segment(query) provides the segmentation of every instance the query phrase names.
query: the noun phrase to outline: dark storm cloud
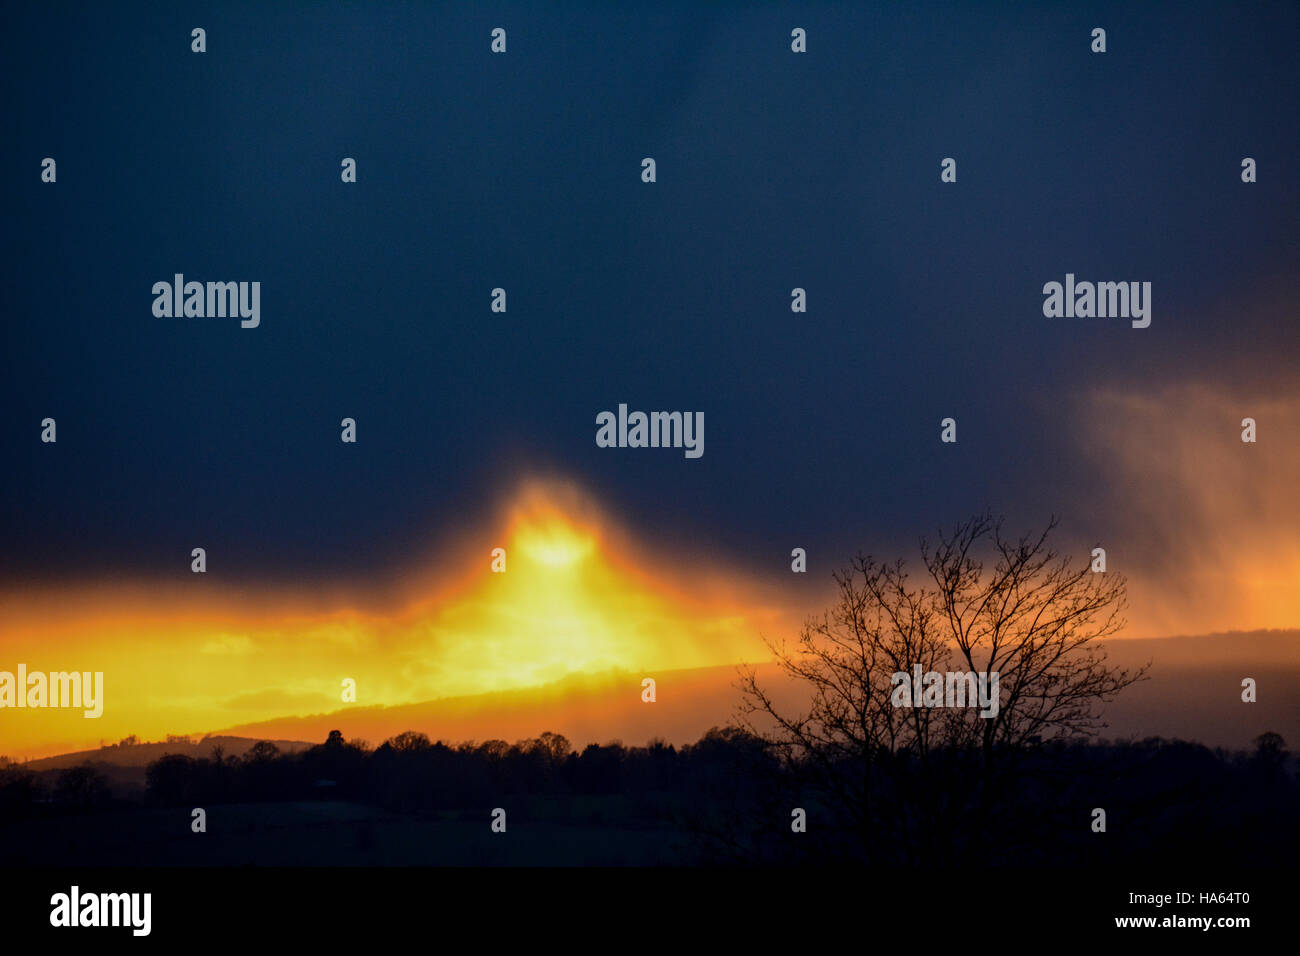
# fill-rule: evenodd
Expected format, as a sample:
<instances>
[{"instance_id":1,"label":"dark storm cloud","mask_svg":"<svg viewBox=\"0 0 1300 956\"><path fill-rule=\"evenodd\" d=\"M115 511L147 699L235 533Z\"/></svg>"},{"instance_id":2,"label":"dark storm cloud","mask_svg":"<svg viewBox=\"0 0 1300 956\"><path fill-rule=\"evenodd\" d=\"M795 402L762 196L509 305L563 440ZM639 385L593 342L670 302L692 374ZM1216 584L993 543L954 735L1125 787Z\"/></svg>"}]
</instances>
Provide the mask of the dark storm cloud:
<instances>
[{"instance_id":1,"label":"dark storm cloud","mask_svg":"<svg viewBox=\"0 0 1300 956\"><path fill-rule=\"evenodd\" d=\"M0 440L6 450L0 571L9 578L186 573L190 547L207 546L211 573L244 579L383 570L523 473L557 470L583 483L634 526L778 568L795 543L836 564L863 543L904 541L988 504L1029 521L1101 506L1067 420L1072 404L1100 385L1191 381L1216 387L1278 378L1298 357L1285 277L1297 275L1297 9L1292 5L1101 6L1088 14L966 5L867 7L504 6L488 14L382 3L326 12L309 5L178 11L168 5L27 5L9 11L1 46L6 65L4 355ZM619 404L705 412L706 455L595 447L595 414ZM231 320L154 318L150 287L179 271L196 280L260 280L262 325L247 331ZM1152 327L1137 331L1121 320L1043 318L1041 287L1066 276L1153 283ZM489 55L489 29L508 28L509 53ZM938 443L939 419L958 419L958 445ZM58 445L40 445L38 422L58 419ZM789 53L791 27L808 29L809 53ZM1108 29L1108 53L1087 51L1092 26ZM42 157L58 159L58 184L38 181ZM357 185L339 183L342 157L358 159ZM1259 160L1259 183L1240 182L1241 157ZM939 160L957 158L958 183L939 183ZM358 445L338 441L343 416L357 419ZM191 27L208 30L208 53L189 52ZM509 312L489 312L492 288L508 289ZM808 313L790 312L791 288L807 289ZM644 156L657 159L658 183L639 181Z\"/></svg>"}]
</instances>

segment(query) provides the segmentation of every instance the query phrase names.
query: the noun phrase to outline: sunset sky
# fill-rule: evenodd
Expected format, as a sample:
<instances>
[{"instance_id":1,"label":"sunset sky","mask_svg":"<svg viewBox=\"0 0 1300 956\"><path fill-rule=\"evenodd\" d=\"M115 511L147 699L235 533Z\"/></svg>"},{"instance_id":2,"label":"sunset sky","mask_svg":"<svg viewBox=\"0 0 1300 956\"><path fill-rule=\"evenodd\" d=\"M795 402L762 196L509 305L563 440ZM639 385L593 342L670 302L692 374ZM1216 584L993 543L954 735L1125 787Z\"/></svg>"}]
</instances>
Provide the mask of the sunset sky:
<instances>
[{"instance_id":1,"label":"sunset sky","mask_svg":"<svg viewBox=\"0 0 1300 956\"><path fill-rule=\"evenodd\" d=\"M505 550L505 572L492 572L491 548L452 547L437 561L369 594L279 589L238 593L202 586L123 587L9 596L4 603L2 653L32 671L77 668L105 672L105 716L89 721L78 711L5 711L5 721L19 733L19 745L55 752L67 743L117 739L132 732L149 739L298 714L340 710L342 679L356 680L358 706L390 706L494 692L534 689L571 677L619 671L636 673L630 692L639 695L640 675L765 659L761 633L776 633L798 622L755 583L703 564L639 559L633 546L571 487L552 482L526 485L499 513L486 539Z\"/></svg>"},{"instance_id":2,"label":"sunset sky","mask_svg":"<svg viewBox=\"0 0 1300 956\"><path fill-rule=\"evenodd\" d=\"M1297 332L1297 60L1276 23L1298 9L1100 8L1111 50L1087 55L1089 20L1065 11L1003 11L957 5L937 24L904 7L821 11L804 58L789 55L789 11L668 8L632 20L615 8L510 9L511 53L483 65L490 26L475 12L411 7L209 15L210 53L189 53L190 13L149 17L87 6L70 43L66 16L31 7L0 42L11 76L41 78L34 94L13 92L0 194L7 217L0 390L0 669L105 671L105 714L0 710L0 754L34 756L139 734L194 733L338 709L340 680L355 678L361 707L538 688L576 676L701 668L762 658L764 636L790 636L834 594L829 574L860 551L914 558L917 539L989 507L1018 531L1060 516L1057 546L1084 559L1099 544L1130 582L1128 638L1300 626L1300 342ZM179 272L200 280L260 280L262 324L154 317L150 286ZM1152 323L1043 317L1041 287L1065 276L1153 283ZM705 453L596 447L596 416L619 405L705 413ZM58 184L38 181L43 156L59 159ZM958 444L939 443L939 420L957 418ZM341 157L358 159L358 183L339 183ZM791 548L808 549L808 574L790 573ZM939 160L957 158L958 182L939 183ZM1258 160L1259 182L1241 183L1241 157ZM191 548L207 549L208 573L190 573ZM508 572L491 574L491 548L506 547ZM791 288L807 289L808 313L790 312ZM58 443L39 442L44 417L57 418ZM357 444L339 442L342 418L357 420ZM658 161L657 183L639 181L644 156ZM508 312L489 311L493 288L508 290ZM1239 441L1246 416L1258 421L1258 443Z\"/></svg>"},{"instance_id":3,"label":"sunset sky","mask_svg":"<svg viewBox=\"0 0 1300 956\"><path fill-rule=\"evenodd\" d=\"M770 660L763 638L793 637L804 616L832 603L829 585L820 603L801 594L791 571L760 578L684 551L652 553L635 541L575 485L554 480L525 483L486 523L482 537L450 541L443 553L368 591L349 581L339 587L238 589L217 586L198 575L184 582L45 587L7 593L0 608L0 650L7 669L104 671L104 716L87 720L79 710L6 710L4 750L11 756L35 757L95 746L133 734L152 741L174 733L199 734L254 724L268 737L321 736L314 724L276 720L329 713L355 737L377 741L395 732L391 717L371 711L451 698L432 734L454 728L478 740L519 723L491 710L516 711L549 726L582 727L601 740L599 709L610 710L611 725L624 729L644 676L677 680L679 672ZM1128 636L1282 627L1295 623L1297 574L1233 549L1228 541L1207 541L1193 572L1222 588L1210 598L1176 592L1167 575L1135 573L1130 598L1140 610ZM663 708L689 706L697 715L675 713L663 729L712 725L737 695L724 674L675 696L670 682ZM342 679L356 680L356 703L342 704ZM505 549L505 572L492 572L492 547ZM491 703L473 706L466 720L466 699L492 694ZM1218 577L1209 569L1215 557L1228 562ZM1276 542L1279 562L1296 559ZM575 715L573 702L596 714Z\"/></svg>"}]
</instances>

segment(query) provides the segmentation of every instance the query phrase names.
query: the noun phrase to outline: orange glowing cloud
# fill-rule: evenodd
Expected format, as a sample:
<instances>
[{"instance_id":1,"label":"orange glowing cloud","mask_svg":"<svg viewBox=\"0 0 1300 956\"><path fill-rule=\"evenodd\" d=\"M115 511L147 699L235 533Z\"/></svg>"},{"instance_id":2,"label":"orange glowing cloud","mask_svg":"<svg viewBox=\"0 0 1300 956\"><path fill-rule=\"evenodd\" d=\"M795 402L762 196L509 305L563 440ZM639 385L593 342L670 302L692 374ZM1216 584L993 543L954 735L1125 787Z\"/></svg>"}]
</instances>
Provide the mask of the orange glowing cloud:
<instances>
[{"instance_id":1,"label":"orange glowing cloud","mask_svg":"<svg viewBox=\"0 0 1300 956\"><path fill-rule=\"evenodd\" d=\"M1129 636L1149 637L1217 631L1296 627L1300 620L1300 398L1262 397L1188 384L1157 390L1093 392L1083 415L1093 459L1108 480L1106 517L1121 529L1107 553L1112 567L1129 577ZM1258 441L1249 444L1241 440L1243 418L1255 419Z\"/></svg>"},{"instance_id":2,"label":"orange glowing cloud","mask_svg":"<svg viewBox=\"0 0 1300 956\"><path fill-rule=\"evenodd\" d=\"M13 757L59 753L134 734L149 739L342 709L342 682L356 680L357 707L392 707L430 700L534 689L568 679L617 671L638 675L767 659L762 636L793 625L793 618L760 585L732 572L650 553L638 547L579 490L557 481L526 484L472 545L452 545L399 580L352 588L345 599L305 588L230 592L143 583L7 593L0 600L0 670L103 671L104 716L86 720L80 710L0 709L0 752ZM494 547L504 548L504 573L492 571Z\"/></svg>"}]
</instances>

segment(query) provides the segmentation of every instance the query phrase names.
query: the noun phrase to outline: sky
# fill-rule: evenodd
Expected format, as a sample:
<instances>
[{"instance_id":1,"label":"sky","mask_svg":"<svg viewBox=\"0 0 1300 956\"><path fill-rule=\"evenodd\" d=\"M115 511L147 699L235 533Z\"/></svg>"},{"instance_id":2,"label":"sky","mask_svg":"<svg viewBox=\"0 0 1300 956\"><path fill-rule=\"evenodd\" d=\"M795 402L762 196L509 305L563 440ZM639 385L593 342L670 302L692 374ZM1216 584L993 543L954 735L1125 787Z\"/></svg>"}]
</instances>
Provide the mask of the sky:
<instances>
[{"instance_id":1,"label":"sky","mask_svg":"<svg viewBox=\"0 0 1300 956\"><path fill-rule=\"evenodd\" d=\"M0 531L0 668L84 647L163 685L195 661L275 648L251 687L212 690L214 699L261 693L268 712L335 673L304 665L355 627L406 649L375 658L373 676L393 703L431 682L447 693L544 677L557 658L540 640L498 669L437 644L406 646L429 619L454 634L446 602L477 594L490 548L518 540L518 510L552 516L574 541L596 512L609 609L624 598L623 638L599 637L566 660L684 666L740 656L755 633L825 604L832 571L859 551L910 556L918 538L988 508L1025 530L1059 515L1061 547L1083 555L1099 544L1130 581L1130 637L1300 625L1300 391L1294 281L1300 270L1298 7L1292 4L1098 4L1086 12L973 4L567 4L468 5L14 4L0 40L7 114L0 163L4 247ZM177 273L202 281L261 281L261 323L154 316L152 285ZM704 412L705 451L597 448L595 416L618 407ZM1043 316L1044 283L1078 279L1152 283L1152 323ZM668 617L682 630L639 644L635 628ZM791 548L807 549L809 574L789 574ZM207 574L190 573L191 548L207 549ZM939 421L956 418L958 442L941 444ZM356 419L358 442L339 442L342 418ZM808 53L790 52L793 27L807 30ZM57 419L57 444L39 441L44 417ZM357 183L340 182L342 158L357 159ZM1258 420L1258 442L1239 441L1245 416ZM507 29L507 53L489 52L495 26ZM207 30L207 53L190 52L192 28ZM957 182L940 182L942 158L957 159ZM1257 160L1258 182L1241 182L1242 157ZM57 183L41 182L42 158L57 159ZM807 290L807 313L790 311L794 287ZM1096 26L1107 29L1107 52L1089 51ZM657 182L641 182L642 158L656 159ZM507 289L507 312L489 309L496 287ZM727 639L697 635L712 620Z\"/></svg>"}]
</instances>

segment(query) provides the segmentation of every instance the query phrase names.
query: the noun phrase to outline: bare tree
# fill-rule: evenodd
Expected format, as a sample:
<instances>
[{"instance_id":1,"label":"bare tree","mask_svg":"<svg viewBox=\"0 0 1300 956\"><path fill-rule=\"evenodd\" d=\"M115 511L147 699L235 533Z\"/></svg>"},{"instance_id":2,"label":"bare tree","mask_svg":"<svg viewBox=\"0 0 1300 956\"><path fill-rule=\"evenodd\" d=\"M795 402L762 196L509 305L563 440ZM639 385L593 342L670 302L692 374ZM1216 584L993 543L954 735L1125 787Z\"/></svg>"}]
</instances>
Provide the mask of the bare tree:
<instances>
[{"instance_id":1,"label":"bare tree","mask_svg":"<svg viewBox=\"0 0 1300 956\"><path fill-rule=\"evenodd\" d=\"M255 743L245 752L242 760L246 763L264 763L274 760L280 756L280 750L273 742L263 740Z\"/></svg>"},{"instance_id":2,"label":"bare tree","mask_svg":"<svg viewBox=\"0 0 1300 956\"><path fill-rule=\"evenodd\" d=\"M944 838L944 826L959 809L970 808L986 819L1010 761L1045 739L1094 734L1101 725L1098 706L1146 675L1146 667L1131 671L1110 667L1099 641L1116 633L1124 625L1125 581L1119 574L1093 572L1086 562L1080 568L1047 545L1055 519L1040 533L1011 540L1002 535L1001 522L984 513L919 546L924 577L914 584L903 560L885 564L859 554L848 569L834 574L840 594L834 607L807 622L793 646L781 640L767 642L783 674L810 692L807 709L789 713L760 683L753 667L741 671L740 723L761 738L805 786L811 784L867 842L878 838L883 815L899 828L898 840L910 846ZM895 674L912 674L918 664L923 672L967 672L999 675L999 706L992 716L976 707L897 706Z\"/></svg>"},{"instance_id":3,"label":"bare tree","mask_svg":"<svg viewBox=\"0 0 1300 956\"><path fill-rule=\"evenodd\" d=\"M429 749L432 745L428 736L420 732L407 730L387 740L388 745L394 750L401 752L414 752Z\"/></svg>"}]
</instances>

